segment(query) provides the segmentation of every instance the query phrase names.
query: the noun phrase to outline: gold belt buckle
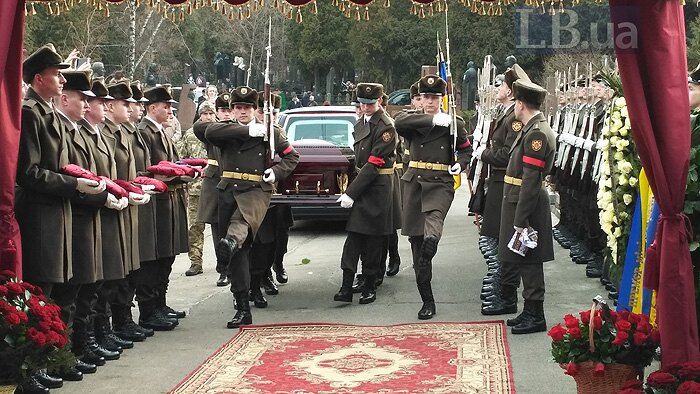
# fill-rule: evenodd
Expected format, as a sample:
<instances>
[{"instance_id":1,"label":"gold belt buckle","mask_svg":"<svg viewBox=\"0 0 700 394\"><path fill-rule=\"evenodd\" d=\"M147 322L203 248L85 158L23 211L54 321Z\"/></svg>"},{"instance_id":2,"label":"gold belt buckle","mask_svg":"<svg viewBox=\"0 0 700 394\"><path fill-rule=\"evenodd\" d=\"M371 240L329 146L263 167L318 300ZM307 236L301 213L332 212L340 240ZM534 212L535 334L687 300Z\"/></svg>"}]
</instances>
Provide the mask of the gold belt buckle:
<instances>
[{"instance_id":1,"label":"gold belt buckle","mask_svg":"<svg viewBox=\"0 0 700 394\"><path fill-rule=\"evenodd\" d=\"M432 170L433 168L433 164L431 163L426 163L426 169Z\"/></svg>"},{"instance_id":2,"label":"gold belt buckle","mask_svg":"<svg viewBox=\"0 0 700 394\"><path fill-rule=\"evenodd\" d=\"M241 175L241 179L244 180L248 180L249 178L249 174L246 173L242 173Z\"/></svg>"}]
</instances>

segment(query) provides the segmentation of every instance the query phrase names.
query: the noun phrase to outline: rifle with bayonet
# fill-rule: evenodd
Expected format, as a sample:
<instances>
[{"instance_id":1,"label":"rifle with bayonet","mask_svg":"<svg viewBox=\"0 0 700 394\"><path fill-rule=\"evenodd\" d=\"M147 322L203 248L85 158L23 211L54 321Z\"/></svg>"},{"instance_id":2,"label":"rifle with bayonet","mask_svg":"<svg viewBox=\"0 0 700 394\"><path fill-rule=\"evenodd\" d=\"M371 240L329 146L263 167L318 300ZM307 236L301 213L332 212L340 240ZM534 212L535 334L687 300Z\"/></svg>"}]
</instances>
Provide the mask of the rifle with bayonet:
<instances>
[{"instance_id":1,"label":"rifle with bayonet","mask_svg":"<svg viewBox=\"0 0 700 394\"><path fill-rule=\"evenodd\" d=\"M264 74L263 108L264 118L264 124L266 132L265 138L269 143L269 152L268 159L270 163L274 160L275 150L274 117L273 119L273 107L271 91L270 64L271 52L271 32L272 24L270 15L269 19L268 36L268 43L266 49L266 66Z\"/></svg>"},{"instance_id":2,"label":"rifle with bayonet","mask_svg":"<svg viewBox=\"0 0 700 394\"><path fill-rule=\"evenodd\" d=\"M573 175L575 169L580 155L584 147L586 141L590 139L593 132L593 128L595 119L595 107L593 101L593 96L591 87L592 81L592 64L589 62L588 71L588 76L585 83L586 109L582 126L574 144L575 150L572 162L571 161L570 175ZM586 164L582 162L582 166Z\"/></svg>"}]
</instances>

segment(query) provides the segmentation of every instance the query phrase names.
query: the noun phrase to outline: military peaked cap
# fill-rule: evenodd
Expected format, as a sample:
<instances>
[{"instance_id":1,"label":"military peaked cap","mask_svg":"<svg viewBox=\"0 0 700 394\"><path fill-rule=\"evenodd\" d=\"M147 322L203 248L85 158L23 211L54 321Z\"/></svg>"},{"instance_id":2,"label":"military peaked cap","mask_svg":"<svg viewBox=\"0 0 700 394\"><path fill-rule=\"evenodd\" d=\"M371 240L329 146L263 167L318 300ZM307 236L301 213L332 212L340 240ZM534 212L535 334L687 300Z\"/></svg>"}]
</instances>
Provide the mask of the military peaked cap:
<instances>
[{"instance_id":1,"label":"military peaked cap","mask_svg":"<svg viewBox=\"0 0 700 394\"><path fill-rule=\"evenodd\" d=\"M428 74L419 80L419 87L418 85L419 94L434 95L447 95L447 86L446 81L434 74Z\"/></svg>"},{"instance_id":2,"label":"military peaked cap","mask_svg":"<svg viewBox=\"0 0 700 394\"><path fill-rule=\"evenodd\" d=\"M519 100L534 106L539 107L544 101L547 94L547 90L531 81L523 79L519 79L513 83L514 96L516 100Z\"/></svg>"},{"instance_id":3,"label":"military peaked cap","mask_svg":"<svg viewBox=\"0 0 700 394\"><path fill-rule=\"evenodd\" d=\"M530 80L526 73L518 64L514 64L512 67L507 70L504 74L504 80L507 85L512 88L513 84L516 80L521 79Z\"/></svg>"},{"instance_id":4,"label":"military peaked cap","mask_svg":"<svg viewBox=\"0 0 700 394\"><path fill-rule=\"evenodd\" d=\"M147 99L149 104L160 102L173 103L178 103L172 98L171 92L170 85L163 85L161 86L153 87L144 91L143 95Z\"/></svg>"},{"instance_id":5,"label":"military peaked cap","mask_svg":"<svg viewBox=\"0 0 700 394\"><path fill-rule=\"evenodd\" d=\"M359 83L357 86L357 98L360 103L369 104L376 103L379 98L384 94L384 89L383 85L375 83Z\"/></svg>"},{"instance_id":6,"label":"military peaked cap","mask_svg":"<svg viewBox=\"0 0 700 394\"><path fill-rule=\"evenodd\" d=\"M98 98L107 99L113 99L104 83L104 78L95 78L92 82L92 86L91 90L94 95L94 97Z\"/></svg>"},{"instance_id":7,"label":"military peaked cap","mask_svg":"<svg viewBox=\"0 0 700 394\"><path fill-rule=\"evenodd\" d=\"M30 83L36 74L38 74L48 68L53 67L60 69L65 69L70 67L68 63L63 63L63 59L61 57L56 51L53 45L49 43L43 46L27 57L23 62L23 79L25 83Z\"/></svg>"},{"instance_id":8,"label":"military peaked cap","mask_svg":"<svg viewBox=\"0 0 700 394\"><path fill-rule=\"evenodd\" d=\"M148 102L148 100L143 96L143 92L141 86L141 82L137 80L131 82L130 87L132 91L132 96L136 101L141 102Z\"/></svg>"},{"instance_id":9,"label":"military peaked cap","mask_svg":"<svg viewBox=\"0 0 700 394\"><path fill-rule=\"evenodd\" d=\"M227 92L223 92L218 96L217 97L215 101L215 106L217 109L221 108L225 108L227 109L231 107L230 102L231 98L231 94Z\"/></svg>"},{"instance_id":10,"label":"military peaked cap","mask_svg":"<svg viewBox=\"0 0 700 394\"><path fill-rule=\"evenodd\" d=\"M410 86L410 97L412 98L418 95L419 95L418 86L418 81Z\"/></svg>"},{"instance_id":11,"label":"military peaked cap","mask_svg":"<svg viewBox=\"0 0 700 394\"><path fill-rule=\"evenodd\" d=\"M79 91L86 96L91 97L95 97L95 94L91 90L92 86L91 75L91 71L76 71L73 70L69 71L63 71L62 73L66 81L63 87L63 90Z\"/></svg>"},{"instance_id":12,"label":"military peaked cap","mask_svg":"<svg viewBox=\"0 0 700 394\"><path fill-rule=\"evenodd\" d=\"M257 108L258 93L256 90L251 88L247 86L242 86L235 88L231 94L231 107L237 104L244 105L249 105Z\"/></svg>"},{"instance_id":13,"label":"military peaked cap","mask_svg":"<svg viewBox=\"0 0 700 394\"><path fill-rule=\"evenodd\" d=\"M133 94L129 85L126 80L122 80L119 82L115 83L108 86L108 89L110 96L117 100L124 100L128 102L136 103L137 101L133 98Z\"/></svg>"}]
</instances>

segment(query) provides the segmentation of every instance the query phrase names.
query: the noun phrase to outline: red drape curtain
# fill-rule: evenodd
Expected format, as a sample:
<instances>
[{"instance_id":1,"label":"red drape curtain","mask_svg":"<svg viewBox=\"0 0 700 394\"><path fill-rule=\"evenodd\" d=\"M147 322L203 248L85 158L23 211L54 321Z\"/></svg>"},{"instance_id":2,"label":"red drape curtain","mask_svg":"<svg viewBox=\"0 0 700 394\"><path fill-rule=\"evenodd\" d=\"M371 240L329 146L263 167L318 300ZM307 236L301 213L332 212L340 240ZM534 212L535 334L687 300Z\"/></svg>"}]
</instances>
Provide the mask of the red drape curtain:
<instances>
[{"instance_id":1,"label":"red drape curtain","mask_svg":"<svg viewBox=\"0 0 700 394\"><path fill-rule=\"evenodd\" d=\"M21 76L24 23L24 4L22 0L2 0L0 4L0 153L0 210L0 269L9 269L21 276L21 248L19 230L14 215L14 192L20 127L22 95L21 86Z\"/></svg>"},{"instance_id":2,"label":"red drape curtain","mask_svg":"<svg viewBox=\"0 0 700 394\"><path fill-rule=\"evenodd\" d=\"M686 41L683 8L679 0L610 0L611 17L615 30L616 52L635 143L661 212L654 243L645 266L645 286L657 290L657 319L661 335L663 365L700 359L697 329L693 275L688 246L687 218L682 214L689 161L690 137L689 104L687 85Z\"/></svg>"}]
</instances>

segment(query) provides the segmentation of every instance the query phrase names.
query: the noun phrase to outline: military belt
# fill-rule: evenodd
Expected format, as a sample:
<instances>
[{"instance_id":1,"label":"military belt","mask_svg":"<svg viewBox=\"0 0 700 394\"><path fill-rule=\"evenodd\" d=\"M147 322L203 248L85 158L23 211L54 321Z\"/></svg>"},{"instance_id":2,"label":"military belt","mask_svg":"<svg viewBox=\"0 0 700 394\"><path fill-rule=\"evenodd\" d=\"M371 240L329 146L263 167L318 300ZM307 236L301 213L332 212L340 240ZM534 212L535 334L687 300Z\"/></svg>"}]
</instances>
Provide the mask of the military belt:
<instances>
[{"instance_id":1,"label":"military belt","mask_svg":"<svg viewBox=\"0 0 700 394\"><path fill-rule=\"evenodd\" d=\"M506 175L504 178L504 183L505 183L517 186L522 186L522 179L513 177Z\"/></svg>"},{"instance_id":2,"label":"military belt","mask_svg":"<svg viewBox=\"0 0 700 394\"><path fill-rule=\"evenodd\" d=\"M262 180L262 176L261 175L246 173L235 172L227 171L223 171L221 177L224 178L242 180L247 181L258 182Z\"/></svg>"},{"instance_id":3,"label":"military belt","mask_svg":"<svg viewBox=\"0 0 700 394\"><path fill-rule=\"evenodd\" d=\"M403 169L403 163L399 162L398 162L396 163L395 163L393 168L396 169Z\"/></svg>"},{"instance_id":4,"label":"military belt","mask_svg":"<svg viewBox=\"0 0 700 394\"><path fill-rule=\"evenodd\" d=\"M437 171L447 171L449 170L449 166L445 164L425 162L419 161L410 161L409 164L409 168L425 169Z\"/></svg>"},{"instance_id":5,"label":"military belt","mask_svg":"<svg viewBox=\"0 0 700 394\"><path fill-rule=\"evenodd\" d=\"M207 161L208 166L209 165L217 166L219 165L217 160L209 159Z\"/></svg>"},{"instance_id":6,"label":"military belt","mask_svg":"<svg viewBox=\"0 0 700 394\"><path fill-rule=\"evenodd\" d=\"M377 170L379 175L391 175L394 173L394 169L393 167L391 168L378 168Z\"/></svg>"}]
</instances>

